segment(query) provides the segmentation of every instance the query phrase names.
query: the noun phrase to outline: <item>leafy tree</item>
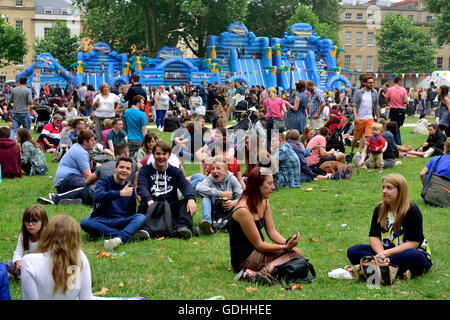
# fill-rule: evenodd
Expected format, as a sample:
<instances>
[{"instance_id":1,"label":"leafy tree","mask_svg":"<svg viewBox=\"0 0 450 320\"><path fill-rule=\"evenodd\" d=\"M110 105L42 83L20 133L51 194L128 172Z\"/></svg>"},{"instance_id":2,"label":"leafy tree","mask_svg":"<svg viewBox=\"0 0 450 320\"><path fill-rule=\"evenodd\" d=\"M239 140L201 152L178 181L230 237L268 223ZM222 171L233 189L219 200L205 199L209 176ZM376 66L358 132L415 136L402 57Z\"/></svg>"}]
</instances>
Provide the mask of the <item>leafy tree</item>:
<instances>
[{"instance_id":1,"label":"leafy tree","mask_svg":"<svg viewBox=\"0 0 450 320\"><path fill-rule=\"evenodd\" d=\"M26 43L26 39L25 35L22 30L17 30L3 19L0 16L0 48L2 48L0 51L0 67L6 66L12 63L19 63L27 53L28 49Z\"/></svg>"},{"instance_id":2,"label":"leafy tree","mask_svg":"<svg viewBox=\"0 0 450 320\"><path fill-rule=\"evenodd\" d=\"M435 47L430 40L431 33L423 27L417 27L413 25L412 19L390 14L385 17L380 33L376 35L377 45L379 49L378 56L381 69L385 72L395 72L399 73L414 72L431 72L435 69L434 61Z\"/></svg>"},{"instance_id":3,"label":"leafy tree","mask_svg":"<svg viewBox=\"0 0 450 320\"><path fill-rule=\"evenodd\" d=\"M307 23L311 25L314 32L318 34L322 39L331 39L335 45L339 45L339 40L338 29L333 26L326 23L320 23L319 19L315 13L307 6L302 3L295 11L294 15L286 21L288 29L292 25L296 23Z\"/></svg>"},{"instance_id":4,"label":"leafy tree","mask_svg":"<svg viewBox=\"0 0 450 320\"><path fill-rule=\"evenodd\" d=\"M70 31L65 22L61 21L57 21L52 24L52 28L48 32L43 38L37 38L34 45L34 50L36 56L42 53L46 52L51 54L64 68L69 69L69 65L77 60L77 53L80 49L80 38L77 36L71 36Z\"/></svg>"},{"instance_id":5,"label":"leafy tree","mask_svg":"<svg viewBox=\"0 0 450 320\"><path fill-rule=\"evenodd\" d=\"M433 13L437 14L437 18L433 20L431 24L432 28L432 34L436 37L438 45L442 45L445 43L450 44L450 2L447 0L423 0L424 3L429 11Z\"/></svg>"}]
</instances>

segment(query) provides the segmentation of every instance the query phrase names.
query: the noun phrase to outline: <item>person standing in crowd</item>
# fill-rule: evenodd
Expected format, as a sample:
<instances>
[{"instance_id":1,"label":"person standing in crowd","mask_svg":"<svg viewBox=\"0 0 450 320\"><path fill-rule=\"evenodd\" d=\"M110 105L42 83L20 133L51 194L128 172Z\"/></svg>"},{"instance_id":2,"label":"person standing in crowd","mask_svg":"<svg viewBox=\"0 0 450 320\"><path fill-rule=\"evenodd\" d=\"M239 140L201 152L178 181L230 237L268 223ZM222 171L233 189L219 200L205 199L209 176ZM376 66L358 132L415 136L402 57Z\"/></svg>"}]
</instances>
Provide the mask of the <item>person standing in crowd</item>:
<instances>
[{"instance_id":1,"label":"person standing in crowd","mask_svg":"<svg viewBox=\"0 0 450 320\"><path fill-rule=\"evenodd\" d=\"M402 78L399 76L394 79L394 86L388 89L386 95L386 101L389 105L389 117L390 121L396 121L398 128L396 135L394 137L397 145L402 145L400 129L404 122L405 116L405 106L408 102L408 97L406 89L402 87Z\"/></svg>"},{"instance_id":2,"label":"person standing in crowd","mask_svg":"<svg viewBox=\"0 0 450 320\"><path fill-rule=\"evenodd\" d=\"M351 145L351 151L353 151L357 141L359 140L358 154L360 154L362 149L365 145L365 143L371 134L371 130L375 117L379 118L379 114L378 95L377 91L373 89L374 81L373 77L368 76L364 78L364 87L360 89L356 90L352 99L353 116L355 121L355 129L354 138Z\"/></svg>"},{"instance_id":3,"label":"person standing in crowd","mask_svg":"<svg viewBox=\"0 0 450 320\"><path fill-rule=\"evenodd\" d=\"M447 85L442 85L439 89L439 99L440 103L439 108L439 128L445 133L447 137L450 137L450 97L448 87Z\"/></svg>"},{"instance_id":4,"label":"person standing in crowd","mask_svg":"<svg viewBox=\"0 0 450 320\"><path fill-rule=\"evenodd\" d=\"M92 293L91 274L89 261L84 253L81 249L81 237L79 226L72 217L65 215L59 215L52 218L42 233L36 253L26 255L23 260L22 265L22 295L24 300L89 300L93 299Z\"/></svg>"},{"instance_id":5,"label":"person standing in crowd","mask_svg":"<svg viewBox=\"0 0 450 320\"><path fill-rule=\"evenodd\" d=\"M147 101L147 93L140 83L140 76L137 74L133 74L131 77L131 83L127 92L124 97L125 101L128 101L128 106L130 109L133 104L133 100L135 96L139 95L143 97L144 99L144 106L146 105Z\"/></svg>"},{"instance_id":6,"label":"person standing in crowd","mask_svg":"<svg viewBox=\"0 0 450 320\"><path fill-rule=\"evenodd\" d=\"M156 125L158 130L162 132L164 128L164 122L166 114L169 109L170 99L167 91L165 90L164 85L158 85L157 90L154 97L156 116L156 121L155 119Z\"/></svg>"},{"instance_id":7,"label":"person standing in crowd","mask_svg":"<svg viewBox=\"0 0 450 320\"><path fill-rule=\"evenodd\" d=\"M306 89L310 92L309 103L309 107L308 114L309 112L310 125L314 131L318 131L323 125L323 121L320 116L322 113L325 106L325 101L323 92L318 88L317 88L312 80L308 80L306 83Z\"/></svg>"},{"instance_id":8,"label":"person standing in crowd","mask_svg":"<svg viewBox=\"0 0 450 320\"><path fill-rule=\"evenodd\" d=\"M270 153L272 131L274 127L274 118L281 121L286 117L287 113L285 101L278 97L276 89L273 87L268 88L268 97L263 103L266 110L266 150Z\"/></svg>"},{"instance_id":9,"label":"person standing in crowd","mask_svg":"<svg viewBox=\"0 0 450 320\"><path fill-rule=\"evenodd\" d=\"M308 103L308 97L305 91L305 83L303 80L299 80L295 85L296 86L294 102L292 106L290 103L285 103L288 107L287 115L286 120L286 127L289 129L295 129L299 131L299 132L303 132L303 130L306 126L307 122L306 117L306 110Z\"/></svg>"},{"instance_id":10,"label":"person standing in crowd","mask_svg":"<svg viewBox=\"0 0 450 320\"><path fill-rule=\"evenodd\" d=\"M96 95L95 92L95 88L91 85L93 84L89 84L83 94L85 99L84 100L84 104L85 114L87 117L91 116L92 112L93 102L94 104L94 99Z\"/></svg>"},{"instance_id":11,"label":"person standing in crowd","mask_svg":"<svg viewBox=\"0 0 450 320\"><path fill-rule=\"evenodd\" d=\"M14 140L16 137L16 132L18 128L22 125L25 129L31 130L30 109L33 103L31 92L27 87L27 77L20 77L19 82L19 86L13 88L10 95L9 102L13 105L12 118L11 134L10 138Z\"/></svg>"},{"instance_id":12,"label":"person standing in crowd","mask_svg":"<svg viewBox=\"0 0 450 320\"><path fill-rule=\"evenodd\" d=\"M94 102L93 106L95 110L95 128L96 142L102 145L102 133L105 129L103 123L104 119L113 119L115 116L115 108L118 106L119 98L118 96L110 92L109 84L103 82L100 86L100 93L94 98Z\"/></svg>"},{"instance_id":13,"label":"person standing in crowd","mask_svg":"<svg viewBox=\"0 0 450 320\"><path fill-rule=\"evenodd\" d=\"M408 184L406 180L402 175L394 173L386 176L382 178L382 200L374 209L369 235L369 241L370 245L358 245L351 247L347 250L347 255L352 265L358 265L362 257L369 256L375 256L388 261L399 268L398 275L404 279L408 279L412 276L420 275L429 270L433 264L431 258L431 251L428 243L423 234L422 215L420 209L409 199Z\"/></svg>"},{"instance_id":14,"label":"person standing in crowd","mask_svg":"<svg viewBox=\"0 0 450 320\"><path fill-rule=\"evenodd\" d=\"M434 81L433 80L430 84L430 86L427 92L426 99L426 109L425 111L426 115L430 116L431 115L431 111L434 106L434 101L436 97L438 94Z\"/></svg>"},{"instance_id":15,"label":"person standing in crowd","mask_svg":"<svg viewBox=\"0 0 450 320\"><path fill-rule=\"evenodd\" d=\"M79 99L80 103L80 111L83 113L85 113L85 98L84 93L85 93L87 89L86 84L84 81L81 86L78 90L78 94L77 95Z\"/></svg>"},{"instance_id":16,"label":"person standing in crowd","mask_svg":"<svg viewBox=\"0 0 450 320\"><path fill-rule=\"evenodd\" d=\"M133 105L129 108L124 111L126 121L126 125L128 130L128 134L127 138L130 155L133 158L140 147L144 141L144 137L147 132L147 118L145 112L141 111L143 110L145 101L144 97L140 95L136 95L133 99Z\"/></svg>"},{"instance_id":17,"label":"person standing in crowd","mask_svg":"<svg viewBox=\"0 0 450 320\"><path fill-rule=\"evenodd\" d=\"M388 88L386 83L384 84L382 84L379 90L378 102L379 104L380 111L380 115L387 113L385 112L386 104L386 98L387 88Z\"/></svg>"}]
</instances>

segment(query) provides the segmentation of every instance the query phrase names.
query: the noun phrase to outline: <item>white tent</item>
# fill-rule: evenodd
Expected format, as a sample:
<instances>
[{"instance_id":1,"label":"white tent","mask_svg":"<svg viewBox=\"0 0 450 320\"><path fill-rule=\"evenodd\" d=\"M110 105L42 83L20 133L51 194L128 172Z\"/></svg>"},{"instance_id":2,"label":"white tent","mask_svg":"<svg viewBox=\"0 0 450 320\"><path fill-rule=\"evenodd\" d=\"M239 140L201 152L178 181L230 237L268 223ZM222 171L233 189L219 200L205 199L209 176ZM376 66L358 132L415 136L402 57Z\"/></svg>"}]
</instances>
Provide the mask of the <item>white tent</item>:
<instances>
[{"instance_id":1,"label":"white tent","mask_svg":"<svg viewBox=\"0 0 450 320\"><path fill-rule=\"evenodd\" d=\"M417 84L416 88L427 88L429 87L431 82L434 81L436 87L438 87L442 85L445 85L450 86L450 71L448 70L446 71L436 71L432 73L431 78L429 75Z\"/></svg>"}]
</instances>

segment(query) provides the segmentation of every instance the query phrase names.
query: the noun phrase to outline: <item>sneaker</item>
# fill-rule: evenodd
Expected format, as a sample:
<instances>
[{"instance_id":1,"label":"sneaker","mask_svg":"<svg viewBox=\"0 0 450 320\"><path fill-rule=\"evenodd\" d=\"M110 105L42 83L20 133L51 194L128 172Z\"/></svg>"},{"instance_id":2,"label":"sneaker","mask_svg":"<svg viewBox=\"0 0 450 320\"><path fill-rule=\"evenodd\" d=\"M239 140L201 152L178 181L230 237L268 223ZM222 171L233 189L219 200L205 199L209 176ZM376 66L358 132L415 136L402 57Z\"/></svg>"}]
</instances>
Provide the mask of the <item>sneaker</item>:
<instances>
[{"instance_id":1,"label":"sneaker","mask_svg":"<svg viewBox=\"0 0 450 320\"><path fill-rule=\"evenodd\" d=\"M347 168L344 173L344 179L350 180L352 176L353 172L353 167L350 163L347 167Z\"/></svg>"},{"instance_id":2,"label":"sneaker","mask_svg":"<svg viewBox=\"0 0 450 320\"><path fill-rule=\"evenodd\" d=\"M194 237L198 237L200 234L200 228L197 226L193 226L193 230L192 233Z\"/></svg>"},{"instance_id":3,"label":"sneaker","mask_svg":"<svg viewBox=\"0 0 450 320\"><path fill-rule=\"evenodd\" d=\"M182 227L177 230L178 237L186 240L192 237L192 233L189 229L185 227Z\"/></svg>"},{"instance_id":4,"label":"sneaker","mask_svg":"<svg viewBox=\"0 0 450 320\"><path fill-rule=\"evenodd\" d=\"M200 229L203 234L209 235L214 234L214 231L211 224L208 220L203 220L200 226Z\"/></svg>"},{"instance_id":5,"label":"sneaker","mask_svg":"<svg viewBox=\"0 0 450 320\"><path fill-rule=\"evenodd\" d=\"M138 231L138 236L139 240L148 240L150 237L149 233L146 230L142 229Z\"/></svg>"},{"instance_id":6,"label":"sneaker","mask_svg":"<svg viewBox=\"0 0 450 320\"><path fill-rule=\"evenodd\" d=\"M333 180L338 180L339 182L342 178L342 166L338 166L337 170L333 176L332 177Z\"/></svg>"},{"instance_id":7,"label":"sneaker","mask_svg":"<svg viewBox=\"0 0 450 320\"><path fill-rule=\"evenodd\" d=\"M407 270L403 275L403 280L410 280L412 276L412 274L410 270Z\"/></svg>"},{"instance_id":8,"label":"sneaker","mask_svg":"<svg viewBox=\"0 0 450 320\"><path fill-rule=\"evenodd\" d=\"M58 201L58 205L81 205L82 203L82 199L78 198L74 198L76 199L60 199L62 200Z\"/></svg>"},{"instance_id":9,"label":"sneaker","mask_svg":"<svg viewBox=\"0 0 450 320\"><path fill-rule=\"evenodd\" d=\"M377 172L382 173L383 173L383 170L381 169Z\"/></svg>"},{"instance_id":10,"label":"sneaker","mask_svg":"<svg viewBox=\"0 0 450 320\"><path fill-rule=\"evenodd\" d=\"M424 158L427 158L431 156L434 152L434 148L429 148L426 152L425 150Z\"/></svg>"},{"instance_id":11,"label":"sneaker","mask_svg":"<svg viewBox=\"0 0 450 320\"><path fill-rule=\"evenodd\" d=\"M373 169L369 169L368 171L369 173L373 172Z\"/></svg>"},{"instance_id":12,"label":"sneaker","mask_svg":"<svg viewBox=\"0 0 450 320\"><path fill-rule=\"evenodd\" d=\"M51 199L43 198L45 197L40 197L36 200L41 204L46 205L55 205L55 204Z\"/></svg>"},{"instance_id":13,"label":"sneaker","mask_svg":"<svg viewBox=\"0 0 450 320\"><path fill-rule=\"evenodd\" d=\"M117 237L118 238L115 238L107 240L104 241L104 248L107 250L111 251L117 248L121 243L121 239Z\"/></svg>"}]
</instances>

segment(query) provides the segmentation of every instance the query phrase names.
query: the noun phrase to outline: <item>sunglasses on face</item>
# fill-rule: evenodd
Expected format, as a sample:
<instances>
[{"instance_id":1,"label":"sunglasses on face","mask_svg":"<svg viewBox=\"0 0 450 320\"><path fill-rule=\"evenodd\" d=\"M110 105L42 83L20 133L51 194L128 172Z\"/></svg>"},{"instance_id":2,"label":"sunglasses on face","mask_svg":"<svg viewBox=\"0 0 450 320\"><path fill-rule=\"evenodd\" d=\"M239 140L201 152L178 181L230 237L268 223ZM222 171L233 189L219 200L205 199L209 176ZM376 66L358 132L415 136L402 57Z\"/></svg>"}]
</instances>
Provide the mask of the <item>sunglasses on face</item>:
<instances>
[{"instance_id":1,"label":"sunglasses on face","mask_svg":"<svg viewBox=\"0 0 450 320\"><path fill-rule=\"evenodd\" d=\"M23 222L26 224L29 224L34 225L41 221L40 219L31 219Z\"/></svg>"}]
</instances>

